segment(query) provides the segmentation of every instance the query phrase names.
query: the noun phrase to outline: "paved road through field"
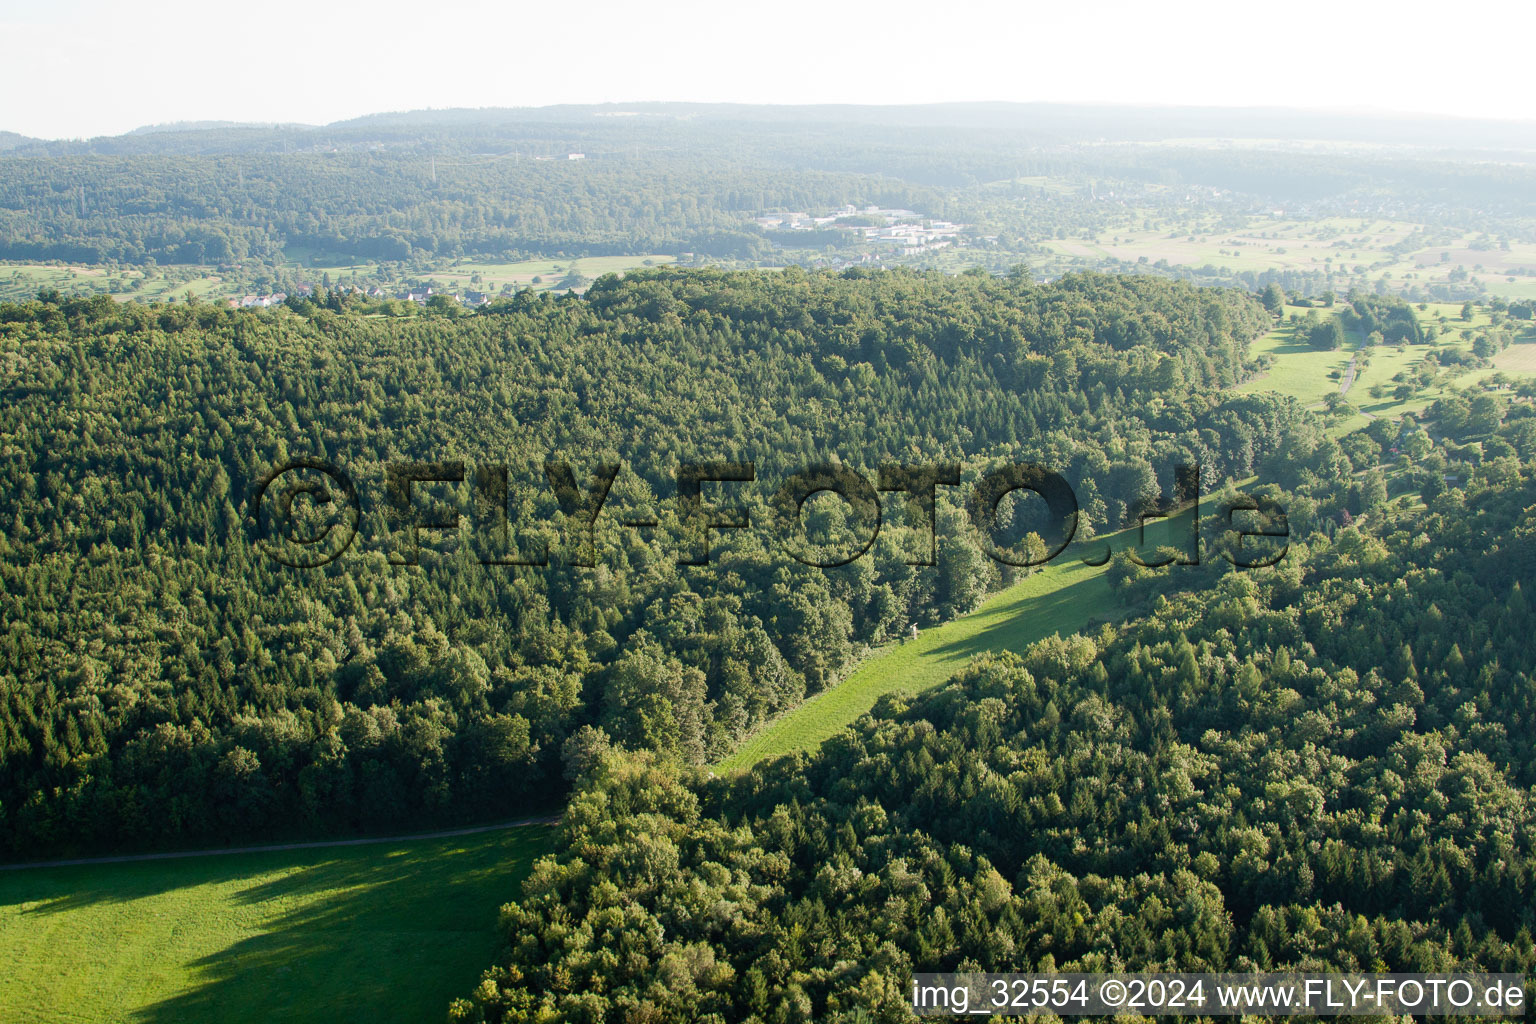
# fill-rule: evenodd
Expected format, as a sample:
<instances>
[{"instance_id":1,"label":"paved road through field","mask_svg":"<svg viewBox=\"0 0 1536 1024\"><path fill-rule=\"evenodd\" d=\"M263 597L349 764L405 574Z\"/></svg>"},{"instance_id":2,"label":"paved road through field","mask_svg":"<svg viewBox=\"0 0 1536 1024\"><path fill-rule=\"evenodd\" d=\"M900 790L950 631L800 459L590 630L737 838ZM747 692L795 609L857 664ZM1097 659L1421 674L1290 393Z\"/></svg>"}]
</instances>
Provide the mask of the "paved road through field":
<instances>
[{"instance_id":1,"label":"paved road through field","mask_svg":"<svg viewBox=\"0 0 1536 1024\"><path fill-rule=\"evenodd\" d=\"M1353 385L1356 376L1358 356L1358 353L1353 355L1344 373L1339 390L1341 394L1347 394Z\"/></svg>"}]
</instances>

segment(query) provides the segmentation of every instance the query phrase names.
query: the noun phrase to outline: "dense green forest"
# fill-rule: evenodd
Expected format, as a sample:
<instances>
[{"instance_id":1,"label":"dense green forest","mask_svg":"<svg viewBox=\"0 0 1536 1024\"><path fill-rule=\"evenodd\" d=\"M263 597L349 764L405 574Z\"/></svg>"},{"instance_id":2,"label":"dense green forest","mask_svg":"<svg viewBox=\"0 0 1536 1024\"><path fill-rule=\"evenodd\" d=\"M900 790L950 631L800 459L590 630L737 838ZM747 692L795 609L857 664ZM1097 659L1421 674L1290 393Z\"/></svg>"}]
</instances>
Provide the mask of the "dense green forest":
<instances>
[{"instance_id":1,"label":"dense green forest","mask_svg":"<svg viewBox=\"0 0 1536 1024\"><path fill-rule=\"evenodd\" d=\"M1393 452L1398 426L1380 421L1340 440L1320 437L1264 458L1264 477L1281 482L1294 533L1288 557L1272 570L1203 572L1181 593L1127 570L1118 584L1139 597L1145 615L1089 634L1040 642L1023 655L984 655L936 692L888 700L812 754L787 757L735 778L716 778L653 754L601 752L589 757L562 826L563 852L542 862L502 919L508 952L450 1015L456 1021L908 1021L912 971L1319 970L1367 971L1536 970L1535 662L1528 588L1536 563L1536 414L1493 395L1478 417L1459 396L1427 412L1435 437L1415 426L1410 463ZM1390 497L1385 472L1397 490L1423 485L1429 507L1416 511Z\"/></svg>"},{"instance_id":2,"label":"dense green forest","mask_svg":"<svg viewBox=\"0 0 1536 1024\"><path fill-rule=\"evenodd\" d=\"M1043 285L1025 275L790 268L772 273L660 268L600 278L583 295L519 292L472 313L443 302L404 314L333 292L259 311L43 295L0 307L0 851L7 859L463 823L566 805L558 844L501 914L506 951L449 1013L459 1021L631 1020L725 1022L908 1020L909 973L923 970L1536 969L1536 766L1528 738L1536 711L1527 586L1536 562L1536 413L1526 389L1447 390L1416 415L1345 433L1292 399L1231 390L1258 368L1247 352L1288 299L1143 276L1071 275ZM992 534L977 530L966 502L989 471L1031 461L1058 471L1075 492L1080 537L1121 527L1179 495L1179 467L1199 465L1205 491L1202 564L1161 570L1118 556L1108 575L1119 605L1087 632L977 659L939 690L891 698L820 748L720 778L705 769L768 719L837 682L868 648L965 612L1023 572L984 553L1043 551L1051 526L1033 503L1009 499ZM774 530L778 486L812 465L877 481L890 468L955 465L933 508L884 491L879 532L865 556L833 569L805 565ZM300 570L275 559L268 474L304 460L332 462L356 482L356 539L324 566ZM683 463L752 464L751 479L703 486L701 502L744 507L752 526L713 531L704 565L678 478ZM1283 511L1290 533L1285 558L1269 569L1232 569L1229 509L1246 501ZM1382 345L1426 342L1413 309L1397 297L1333 295L1340 329ZM805 504L806 539L819 549L859 548L860 521L835 499ZM403 510L389 470L407 463L419 476ZM296 518L306 528L328 512L312 502Z\"/></svg>"},{"instance_id":3,"label":"dense green forest","mask_svg":"<svg viewBox=\"0 0 1536 1024\"><path fill-rule=\"evenodd\" d=\"M286 156L75 157L11 161L0 167L0 259L96 263L231 264L248 259L277 264L289 246L367 260L404 261L414 257L489 256L504 258L540 253L584 255L693 251L726 258L766 257L774 246L747 218L753 211L777 207L820 209L849 202L923 206L941 217L948 203L936 194L894 182L814 173L762 172L734 163L657 158L571 162L468 157L456 162L412 155L295 154Z\"/></svg>"},{"instance_id":4,"label":"dense green forest","mask_svg":"<svg viewBox=\"0 0 1536 1024\"><path fill-rule=\"evenodd\" d=\"M1351 124L1356 140L1387 133L1421 148L1318 153L1145 145L1145 114L1045 108L721 108L641 105L619 118L600 108L420 112L373 117L321 127L255 126L150 131L88 141L24 142L0 151L0 259L100 264L278 265L292 252L391 262L458 258L663 253L771 263L848 245L836 232L773 233L751 222L754 214L874 204L968 225L970 245L1015 255L1056 237L1094 235L1129 212L1180 221L1195 214L1219 221L1286 206L1312 216L1391 217L1536 240L1535 170L1518 151L1530 141L1522 126L1437 126L1430 138L1399 125ZM1186 119L1188 132L1240 130L1229 118L1162 117L1165 131ZM1443 147L1460 142L1489 158L1467 162ZM1281 117L1271 125L1278 132L1299 128ZM1307 140L1329 132L1309 122Z\"/></svg>"},{"instance_id":5,"label":"dense green forest","mask_svg":"<svg viewBox=\"0 0 1536 1024\"><path fill-rule=\"evenodd\" d=\"M8 856L379 828L499 814L547 803L604 744L659 751L693 764L719 756L755 725L841 677L863 648L966 610L1019 571L986 557L962 510L963 495L985 469L1030 460L1060 472L1076 491L1080 535L1116 526L1173 493L1177 465L1200 465L1208 488L1249 475L1274 453L1333 444L1292 400L1223 391L1245 374L1245 345L1272 322L1252 296L1155 279L1076 275L1042 286L1026 278L859 271L815 275L793 269L771 274L657 270L601 279L582 297L517 295L473 315L362 316L308 301L259 313L188 304L150 307L53 296L1 307L0 618L0 846ZM836 570L802 565L764 529L717 531L708 566L684 565L676 467L688 461L754 462L756 481L707 495L718 506L737 500L764 523L773 491L797 470L837 458L873 482L882 466L957 463L967 485L939 489L937 565L923 565L927 514L888 494L879 539L867 556ZM270 469L298 457L330 459L356 479L362 520L352 549L321 569L291 569L263 553L253 492ZM422 530L420 565L399 565L410 536L387 512L387 464L463 462L463 484L418 485L421 518L459 508L457 532ZM605 463L620 466L595 532L582 527L577 501ZM1038 550L1034 513L1018 501L1004 508L1001 542ZM806 529L831 542L852 528L840 503L807 505ZM474 504L478 470L508 466L505 515ZM570 463L574 489L565 505L540 471L547 460ZM483 565L544 547L550 566Z\"/></svg>"}]
</instances>

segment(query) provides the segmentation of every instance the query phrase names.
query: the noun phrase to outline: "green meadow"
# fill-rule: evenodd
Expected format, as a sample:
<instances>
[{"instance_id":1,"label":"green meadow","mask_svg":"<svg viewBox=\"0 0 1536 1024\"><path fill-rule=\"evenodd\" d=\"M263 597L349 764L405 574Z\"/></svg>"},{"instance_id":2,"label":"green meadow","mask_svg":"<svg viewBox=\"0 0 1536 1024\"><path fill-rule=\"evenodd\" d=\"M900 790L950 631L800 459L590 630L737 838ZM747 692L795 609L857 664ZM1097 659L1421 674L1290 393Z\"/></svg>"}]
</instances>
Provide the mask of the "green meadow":
<instances>
[{"instance_id":1,"label":"green meadow","mask_svg":"<svg viewBox=\"0 0 1536 1024\"><path fill-rule=\"evenodd\" d=\"M56 289L66 295L89 295L108 294L120 300L141 299L145 302L173 298L180 299L189 291L199 299L217 298L226 289L221 278L207 268L167 268L151 271L138 268L110 268L48 264L0 263L0 301L22 301L35 298L40 289Z\"/></svg>"},{"instance_id":2,"label":"green meadow","mask_svg":"<svg viewBox=\"0 0 1536 1024\"><path fill-rule=\"evenodd\" d=\"M713 768L722 773L742 771L763 760L796 751L811 750L872 709L885 694L926 690L949 678L977 654L1002 650L1021 652L1033 643L1053 634L1070 635L1122 614L1107 576L1108 565L1089 566L1082 559L1101 557L1107 542L1116 553L1138 544L1135 528L1072 545L1043 569L992 595L970 613L919 633L917 637L882 647L862 662L847 678L765 725ZM1167 520L1150 521L1146 528L1146 547L1177 542L1174 531L1187 528L1188 512ZM1205 571L1195 567L1168 567L1168 573Z\"/></svg>"},{"instance_id":3,"label":"green meadow","mask_svg":"<svg viewBox=\"0 0 1536 1024\"><path fill-rule=\"evenodd\" d=\"M1352 387L1344 398L1355 411L1338 420L1331 429L1335 434L1357 429L1376 417L1396 418L1408 413L1418 413L1454 389L1466 389L1499 372L1514 375L1536 375L1536 328L1509 320L1501 329L1512 331L1515 341L1493 359L1493 368L1471 369L1436 366L1435 378L1429 385L1416 388L1412 396L1397 399L1395 377L1445 348L1468 349L1473 335L1494 326L1488 312L1480 308L1469 322L1460 319L1460 303L1429 303L1417 313L1423 326L1437 328L1439 335L1430 345L1377 346L1359 369ZM1241 394L1266 391L1290 395L1313 409L1320 409L1328 395L1339 391L1343 372L1360 345L1359 337L1350 337L1345 348L1333 351L1316 351L1299 338L1295 327L1286 321L1250 345L1251 356L1270 355L1274 361L1268 370L1236 387ZM1307 314L1307 308L1286 306L1285 317ZM1386 390L1382 395L1371 394L1378 384Z\"/></svg>"},{"instance_id":4,"label":"green meadow","mask_svg":"<svg viewBox=\"0 0 1536 1024\"><path fill-rule=\"evenodd\" d=\"M1125 223L1092 236L1045 241L1043 245L1061 260L1097 262L1108 258L1126 262L1214 268L1227 270L1332 272L1353 279L1385 280L1389 285L1448 283L1460 274L1483 284L1490 293L1512 298L1536 297L1536 279L1525 275L1536 263L1536 245L1518 241L1493 247L1475 232L1460 232L1404 221L1346 218L1298 219L1284 215L1254 216L1237 225L1210 215L1176 219L1154 210L1133 210L1126 213Z\"/></svg>"},{"instance_id":5,"label":"green meadow","mask_svg":"<svg viewBox=\"0 0 1536 1024\"><path fill-rule=\"evenodd\" d=\"M643 266L663 265L675 262L676 257L663 254L637 254L633 255L582 257L556 257L507 262L490 260L459 259L433 264L429 269L409 271L406 276L458 291L473 290L497 293L507 284L515 289L532 288L536 290L552 289L571 273L593 280L607 273L620 273ZM328 272L334 281L356 277L373 277L379 273L378 265L369 262L349 263L332 256L291 247L287 252L290 269L302 270L316 279Z\"/></svg>"},{"instance_id":6,"label":"green meadow","mask_svg":"<svg viewBox=\"0 0 1536 1024\"><path fill-rule=\"evenodd\" d=\"M529 288L544 290L554 288L569 275L575 274L593 281L607 273L620 273L644 266L663 265L675 262L675 257L661 254L642 255L539 259L508 263L460 261L421 275L426 279L460 290L469 289L498 293L506 284L516 289Z\"/></svg>"},{"instance_id":7,"label":"green meadow","mask_svg":"<svg viewBox=\"0 0 1536 1024\"><path fill-rule=\"evenodd\" d=\"M1288 322L1283 324L1253 342L1249 349L1250 359L1269 355L1275 360L1268 370L1238 386L1236 390L1241 393L1274 392L1292 396L1308 405L1320 404L1328 393L1338 391L1340 382L1329 375L1336 371L1341 373L1349 362L1358 340L1351 337L1349 346L1340 350L1322 351L1311 348ZM1294 314L1304 315L1308 310L1286 306L1285 317Z\"/></svg>"},{"instance_id":8,"label":"green meadow","mask_svg":"<svg viewBox=\"0 0 1536 1024\"><path fill-rule=\"evenodd\" d=\"M520 883L553 837L550 826L529 826L466 836L371 845L64 867L0 871L0 1021L4 1024L206 1022L225 1024L380 1024L442 1020L450 999L468 992L501 945L495 925L499 906L519 895Z\"/></svg>"}]
</instances>

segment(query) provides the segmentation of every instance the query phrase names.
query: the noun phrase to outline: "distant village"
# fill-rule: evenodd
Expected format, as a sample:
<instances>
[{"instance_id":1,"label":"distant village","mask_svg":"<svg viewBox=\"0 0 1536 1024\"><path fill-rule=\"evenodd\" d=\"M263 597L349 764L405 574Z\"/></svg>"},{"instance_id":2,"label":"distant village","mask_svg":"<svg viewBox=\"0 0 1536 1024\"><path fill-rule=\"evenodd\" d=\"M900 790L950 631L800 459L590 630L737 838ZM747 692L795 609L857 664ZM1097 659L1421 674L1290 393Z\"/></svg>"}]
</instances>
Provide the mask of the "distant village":
<instances>
[{"instance_id":1,"label":"distant village","mask_svg":"<svg viewBox=\"0 0 1536 1024\"><path fill-rule=\"evenodd\" d=\"M801 212L767 215L754 218L755 224L767 231L810 231L829 227L842 228L858 235L867 243L904 256L915 255L948 247L954 244L966 226L943 220L928 219L911 210L883 208L873 205L860 209L848 203L840 209L824 216L814 216ZM883 219L883 224L856 223L843 225L837 222L858 217L861 221Z\"/></svg>"},{"instance_id":2,"label":"distant village","mask_svg":"<svg viewBox=\"0 0 1536 1024\"><path fill-rule=\"evenodd\" d=\"M757 216L753 221L765 231L806 232L830 228L843 230L870 248L852 263L879 263L883 256L911 256L934 252L956 245L967 225L927 217L910 210L848 204L826 215L814 216L801 211ZM343 285L335 290L343 294L358 294L374 300L392 299L424 305L436 295L446 295L454 302L474 309L488 304L496 297L492 293L473 290L458 292L429 287L392 291L376 286ZM286 291L269 294L248 294L226 300L230 308L264 308L283 304L290 296ZM293 294L304 298L313 295L316 285L306 283L295 286ZM695 255L689 251L679 255L679 263L688 264ZM582 153L570 153L566 160L585 159Z\"/></svg>"},{"instance_id":3,"label":"distant village","mask_svg":"<svg viewBox=\"0 0 1536 1024\"><path fill-rule=\"evenodd\" d=\"M378 300L390 298L425 305L434 295L446 295L459 304L475 308L489 304L494 297L489 293L475 290L452 292L429 287L399 291L391 293L380 287L363 288L355 285L339 286L334 290L341 294L355 294ZM226 299L229 308L266 308L283 304L290 296L285 292L276 292L269 294L249 294ZM313 295L315 286L308 284L301 284L295 288L294 295L306 298Z\"/></svg>"}]
</instances>

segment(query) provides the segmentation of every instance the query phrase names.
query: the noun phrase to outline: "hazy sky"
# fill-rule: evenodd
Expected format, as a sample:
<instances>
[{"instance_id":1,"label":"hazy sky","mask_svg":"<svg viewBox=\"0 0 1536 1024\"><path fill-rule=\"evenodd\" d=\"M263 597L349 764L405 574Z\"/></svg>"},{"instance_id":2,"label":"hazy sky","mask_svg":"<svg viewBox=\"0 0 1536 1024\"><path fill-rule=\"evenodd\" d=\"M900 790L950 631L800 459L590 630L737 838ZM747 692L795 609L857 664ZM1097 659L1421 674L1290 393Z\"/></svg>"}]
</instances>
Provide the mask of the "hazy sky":
<instances>
[{"instance_id":1,"label":"hazy sky","mask_svg":"<svg viewBox=\"0 0 1536 1024\"><path fill-rule=\"evenodd\" d=\"M1536 5L1524 0L1425 4L1298 0L1281 4L1222 2L1023 2L1019 0L927 0L920 4L785 0L757 4L718 0L595 0L586 4L383 0L365 5L274 0L248 4L158 0L135 4L117 0L0 0L0 129L49 138L114 134L145 124L204 119L323 123L372 112L433 107L651 100L898 103L965 100L1070 101L1371 108L1536 120L1531 58L1536 54Z\"/></svg>"}]
</instances>

